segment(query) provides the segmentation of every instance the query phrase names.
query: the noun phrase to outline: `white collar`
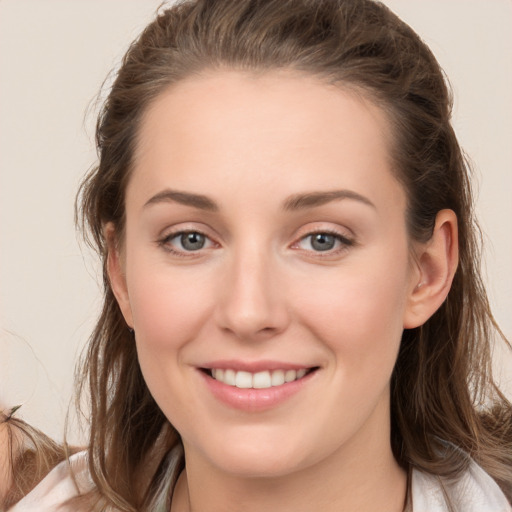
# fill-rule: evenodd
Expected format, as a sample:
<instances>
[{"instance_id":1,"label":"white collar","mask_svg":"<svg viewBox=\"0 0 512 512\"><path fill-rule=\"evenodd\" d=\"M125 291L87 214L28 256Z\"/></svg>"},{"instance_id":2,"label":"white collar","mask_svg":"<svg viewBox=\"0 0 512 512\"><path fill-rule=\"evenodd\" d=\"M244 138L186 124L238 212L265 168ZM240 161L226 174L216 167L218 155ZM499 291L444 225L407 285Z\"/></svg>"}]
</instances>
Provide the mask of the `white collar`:
<instances>
[{"instance_id":1,"label":"white collar","mask_svg":"<svg viewBox=\"0 0 512 512\"><path fill-rule=\"evenodd\" d=\"M456 512L512 512L512 508L505 496L495 481L478 465L474 461L470 461L469 466L462 476L453 481L447 478L440 477L416 470L412 472L411 492L412 496L412 512L447 512L451 510L448 505L447 497Z\"/></svg>"}]
</instances>

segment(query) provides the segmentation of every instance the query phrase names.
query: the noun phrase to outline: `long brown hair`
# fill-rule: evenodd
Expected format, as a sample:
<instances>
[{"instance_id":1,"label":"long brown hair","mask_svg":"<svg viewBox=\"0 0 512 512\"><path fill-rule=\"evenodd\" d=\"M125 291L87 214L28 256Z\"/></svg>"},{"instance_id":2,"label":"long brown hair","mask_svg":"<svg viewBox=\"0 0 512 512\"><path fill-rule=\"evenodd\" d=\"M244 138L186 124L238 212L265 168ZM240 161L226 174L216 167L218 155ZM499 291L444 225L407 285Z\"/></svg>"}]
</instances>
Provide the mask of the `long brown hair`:
<instances>
[{"instance_id":1,"label":"long brown hair","mask_svg":"<svg viewBox=\"0 0 512 512\"><path fill-rule=\"evenodd\" d=\"M468 460L445 447L456 445L489 472L512 501L511 406L492 379L491 348L494 339L503 337L493 320L480 275L480 233L473 214L469 167L450 123L452 103L450 91L437 61L415 32L382 4L371 0L201 0L181 2L161 12L129 48L98 119L96 139L100 162L83 181L77 203L77 220L104 261L104 307L85 356L80 391L88 390L91 406L89 456L90 471L101 503L113 505L124 511L144 510L154 499L165 472L162 465L166 454L180 439L152 398L142 376L133 339L113 295L106 270L107 248L103 230L107 222L113 223L122 244L125 216L124 195L130 176L140 120L150 103L164 90L183 79L206 70L224 68L262 72L285 68L313 75L326 82L354 88L385 110L394 133L392 152L396 174L408 196L407 223L411 240L429 240L438 211L451 208L458 217L460 263L446 302L423 326L405 331L391 384L392 447L399 464L438 475L455 476L462 472Z\"/></svg>"}]
</instances>

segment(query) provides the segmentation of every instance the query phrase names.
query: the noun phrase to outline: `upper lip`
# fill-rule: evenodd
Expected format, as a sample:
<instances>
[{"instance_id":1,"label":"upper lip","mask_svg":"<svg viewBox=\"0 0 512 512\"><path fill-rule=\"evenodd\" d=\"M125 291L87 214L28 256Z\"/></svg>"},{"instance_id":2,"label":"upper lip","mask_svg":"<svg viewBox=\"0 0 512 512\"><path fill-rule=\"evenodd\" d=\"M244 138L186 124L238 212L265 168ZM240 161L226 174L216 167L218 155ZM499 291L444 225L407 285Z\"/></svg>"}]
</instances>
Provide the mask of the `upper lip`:
<instances>
[{"instance_id":1,"label":"upper lip","mask_svg":"<svg viewBox=\"0 0 512 512\"><path fill-rule=\"evenodd\" d=\"M229 369L237 371L244 371L252 373L255 373L263 371L284 370L292 370L309 369L317 367L317 365L304 364L287 362L272 360L247 361L235 360L218 360L205 363L204 365L200 365L200 368L205 369Z\"/></svg>"}]
</instances>

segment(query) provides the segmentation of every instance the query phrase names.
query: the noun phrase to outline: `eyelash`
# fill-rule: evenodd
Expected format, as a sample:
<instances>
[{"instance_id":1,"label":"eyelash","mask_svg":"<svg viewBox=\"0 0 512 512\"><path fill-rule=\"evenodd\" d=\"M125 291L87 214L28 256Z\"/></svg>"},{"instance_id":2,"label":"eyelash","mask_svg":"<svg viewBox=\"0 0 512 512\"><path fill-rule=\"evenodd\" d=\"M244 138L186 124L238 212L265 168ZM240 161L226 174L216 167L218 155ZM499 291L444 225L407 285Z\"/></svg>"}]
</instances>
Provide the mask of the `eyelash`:
<instances>
[{"instance_id":1,"label":"eyelash","mask_svg":"<svg viewBox=\"0 0 512 512\"><path fill-rule=\"evenodd\" d=\"M315 257L330 257L335 256L345 251L356 243L354 239L349 238L334 230L324 229L320 229L311 231L299 238L299 240L293 243L292 248L296 248L301 242L318 234L333 236L336 241L340 243L340 247L334 250L330 249L325 251L307 251L315 254ZM199 230L182 230L170 233L158 241L158 245L162 247L167 251L176 256L186 258L200 257L202 248L196 251L178 250L174 249L170 243L173 240L187 234L197 234L205 237L211 244L216 245L209 236Z\"/></svg>"},{"instance_id":2,"label":"eyelash","mask_svg":"<svg viewBox=\"0 0 512 512\"><path fill-rule=\"evenodd\" d=\"M324 251L307 251L315 254L315 257L320 258L326 258L330 257L337 256L346 251L350 247L355 245L355 240L343 235L337 231L328 229L318 229L309 232L305 235L301 237L298 241L293 244L292 248L295 247L303 241L314 236L319 234L333 236L340 245L337 249L332 249Z\"/></svg>"},{"instance_id":3,"label":"eyelash","mask_svg":"<svg viewBox=\"0 0 512 512\"><path fill-rule=\"evenodd\" d=\"M169 252L175 256L185 258L192 258L200 256L200 252L202 249L195 251L178 250L174 249L170 243L171 241L180 237L187 234L196 234L204 236L211 244L216 245L211 239L208 235L199 230L180 230L168 234L160 240L158 241L158 245L162 247Z\"/></svg>"}]
</instances>

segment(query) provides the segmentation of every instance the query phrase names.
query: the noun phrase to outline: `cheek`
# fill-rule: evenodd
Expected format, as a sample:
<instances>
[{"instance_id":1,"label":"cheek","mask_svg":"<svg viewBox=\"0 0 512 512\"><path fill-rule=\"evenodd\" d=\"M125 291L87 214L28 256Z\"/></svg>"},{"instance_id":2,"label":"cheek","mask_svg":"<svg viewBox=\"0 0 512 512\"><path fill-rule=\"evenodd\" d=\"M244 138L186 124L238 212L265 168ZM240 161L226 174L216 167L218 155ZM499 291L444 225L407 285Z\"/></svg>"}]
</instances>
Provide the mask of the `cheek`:
<instances>
[{"instance_id":1,"label":"cheek","mask_svg":"<svg viewBox=\"0 0 512 512\"><path fill-rule=\"evenodd\" d=\"M135 254L128 260L127 273L128 290L136 335L136 342L139 363L146 383L153 397L166 416L173 419L176 428L180 427L184 418L193 418L199 405L194 402L194 398L183 384L188 377L189 367L184 363L187 347L192 341L198 338L206 320L211 317L213 300L211 283L203 276L182 270L173 269L169 266Z\"/></svg>"},{"instance_id":2,"label":"cheek","mask_svg":"<svg viewBox=\"0 0 512 512\"><path fill-rule=\"evenodd\" d=\"M168 362L165 358L176 357L176 351L195 338L207 318L211 316L212 307L215 302L211 292L212 288L210 280L199 272L175 269L160 262L143 261L135 255L132 259L127 270L128 289L135 330L137 334L141 364L150 362L155 365L165 366Z\"/></svg>"},{"instance_id":3,"label":"cheek","mask_svg":"<svg viewBox=\"0 0 512 512\"><path fill-rule=\"evenodd\" d=\"M316 285L298 294L302 321L330 350L339 366L343 367L343 371L363 380L363 376L372 374L376 377L381 372L383 378L390 375L397 355L403 329L403 319L406 302L407 278L407 261L405 257L400 263L391 257L386 261L383 257L379 260L341 268L317 281Z\"/></svg>"}]
</instances>

